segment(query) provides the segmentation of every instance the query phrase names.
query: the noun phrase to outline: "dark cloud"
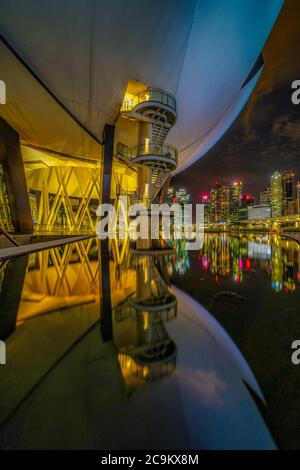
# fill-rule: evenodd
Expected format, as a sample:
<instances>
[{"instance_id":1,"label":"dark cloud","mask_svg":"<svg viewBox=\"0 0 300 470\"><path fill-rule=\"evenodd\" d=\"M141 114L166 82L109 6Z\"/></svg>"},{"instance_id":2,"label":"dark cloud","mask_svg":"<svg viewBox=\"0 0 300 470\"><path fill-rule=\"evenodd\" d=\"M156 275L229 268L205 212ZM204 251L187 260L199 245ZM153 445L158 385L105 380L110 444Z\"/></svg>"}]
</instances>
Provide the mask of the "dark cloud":
<instances>
[{"instance_id":1,"label":"dark cloud","mask_svg":"<svg viewBox=\"0 0 300 470\"><path fill-rule=\"evenodd\" d=\"M200 194L209 190L216 180L227 183L238 177L244 182L245 191L257 196L269 183L270 176L275 169L282 171L290 168L294 169L300 178L300 106L293 105L291 101L291 84L293 80L300 79L300 24L300 0L287 0L268 40L264 49L265 66L258 83L249 101L241 114L225 135L210 152L183 173L174 178L173 185L186 187L191 191L193 200L196 202Z\"/></svg>"}]
</instances>

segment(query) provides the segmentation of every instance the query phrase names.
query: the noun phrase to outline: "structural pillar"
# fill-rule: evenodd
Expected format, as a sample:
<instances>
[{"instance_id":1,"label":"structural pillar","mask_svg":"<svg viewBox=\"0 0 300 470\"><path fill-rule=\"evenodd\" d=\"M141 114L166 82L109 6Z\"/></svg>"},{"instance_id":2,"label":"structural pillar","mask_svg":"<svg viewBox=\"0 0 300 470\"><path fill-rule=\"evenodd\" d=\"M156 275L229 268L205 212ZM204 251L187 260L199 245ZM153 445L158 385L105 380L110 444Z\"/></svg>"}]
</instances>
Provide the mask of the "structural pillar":
<instances>
[{"instance_id":1,"label":"structural pillar","mask_svg":"<svg viewBox=\"0 0 300 470\"><path fill-rule=\"evenodd\" d=\"M101 257L102 287L101 310L101 318L100 323L101 333L103 341L111 341L113 336L112 329L112 312L111 297L110 274L109 247L109 238L101 241ZM111 190L112 170L114 146L114 126L106 124L104 128L103 137L103 143L104 147L103 152L103 173L102 196L102 203L111 203Z\"/></svg>"},{"instance_id":2,"label":"structural pillar","mask_svg":"<svg viewBox=\"0 0 300 470\"><path fill-rule=\"evenodd\" d=\"M111 203L111 191L112 169L113 162L114 142L114 135L115 127L111 125L106 124L104 128L103 137L103 170L102 193L102 203L105 204ZM109 256L109 242L108 237L106 240L102 240L101 247L101 256Z\"/></svg>"},{"instance_id":3,"label":"structural pillar","mask_svg":"<svg viewBox=\"0 0 300 470\"><path fill-rule=\"evenodd\" d=\"M20 144L18 133L0 117L0 163L3 167L11 214L15 232L24 233L33 233L33 225L29 199Z\"/></svg>"}]
</instances>

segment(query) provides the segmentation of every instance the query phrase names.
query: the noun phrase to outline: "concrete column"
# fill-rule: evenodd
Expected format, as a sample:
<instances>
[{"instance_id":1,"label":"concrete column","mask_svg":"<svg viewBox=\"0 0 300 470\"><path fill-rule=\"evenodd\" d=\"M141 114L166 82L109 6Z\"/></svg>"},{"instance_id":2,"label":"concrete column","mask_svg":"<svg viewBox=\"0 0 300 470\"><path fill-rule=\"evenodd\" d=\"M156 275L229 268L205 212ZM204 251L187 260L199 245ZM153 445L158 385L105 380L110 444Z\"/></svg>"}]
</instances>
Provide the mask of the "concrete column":
<instances>
[{"instance_id":1,"label":"concrete column","mask_svg":"<svg viewBox=\"0 0 300 470\"><path fill-rule=\"evenodd\" d=\"M110 285L110 271L109 248L109 239L101 240L101 257L102 287L101 310L101 318L100 323L101 333L103 341L111 341L113 337L112 324L111 286ZM104 128L103 139L104 148L103 149L103 173L102 196L102 203L111 203L111 191L112 169L113 161L114 139L114 126L106 124Z\"/></svg>"},{"instance_id":2,"label":"concrete column","mask_svg":"<svg viewBox=\"0 0 300 470\"><path fill-rule=\"evenodd\" d=\"M114 133L115 127L111 125L106 124L104 128L103 137L103 170L102 193L102 203L111 203L111 191L112 169L113 162L114 140ZM109 240L107 239L101 241L101 256L109 256Z\"/></svg>"},{"instance_id":3,"label":"concrete column","mask_svg":"<svg viewBox=\"0 0 300 470\"><path fill-rule=\"evenodd\" d=\"M103 174L102 197L102 203L110 203L111 201L110 197L111 191L111 187L112 169L113 161L114 139L114 135L115 127L111 125L106 124L104 128L103 137L103 146L104 144L103 153Z\"/></svg>"},{"instance_id":4,"label":"concrete column","mask_svg":"<svg viewBox=\"0 0 300 470\"><path fill-rule=\"evenodd\" d=\"M0 162L3 167L7 189L10 208L14 226L16 232L25 233L33 233L33 225L25 174L18 133L1 118L0 119Z\"/></svg>"}]
</instances>

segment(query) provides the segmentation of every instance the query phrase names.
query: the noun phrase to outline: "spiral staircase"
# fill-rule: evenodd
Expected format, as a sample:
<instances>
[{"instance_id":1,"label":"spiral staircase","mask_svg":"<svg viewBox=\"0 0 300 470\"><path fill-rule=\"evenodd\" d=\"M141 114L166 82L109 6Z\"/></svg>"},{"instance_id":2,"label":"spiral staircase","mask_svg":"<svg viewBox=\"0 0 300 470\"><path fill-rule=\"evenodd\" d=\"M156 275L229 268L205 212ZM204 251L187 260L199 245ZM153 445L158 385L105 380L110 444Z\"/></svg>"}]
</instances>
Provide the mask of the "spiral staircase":
<instances>
[{"instance_id":1,"label":"spiral staircase","mask_svg":"<svg viewBox=\"0 0 300 470\"><path fill-rule=\"evenodd\" d=\"M127 161L128 163L139 166L145 166L151 169L152 189L152 198L154 199L171 172L177 169L178 161L177 149L174 147L165 143L166 138L170 129L175 125L177 119L176 106L176 101L173 96L161 90L153 88L149 88L137 94L131 99L125 100L121 108L121 116L133 120L149 124L149 139L146 139L145 143L130 148L119 142L117 145L117 156Z\"/></svg>"}]
</instances>

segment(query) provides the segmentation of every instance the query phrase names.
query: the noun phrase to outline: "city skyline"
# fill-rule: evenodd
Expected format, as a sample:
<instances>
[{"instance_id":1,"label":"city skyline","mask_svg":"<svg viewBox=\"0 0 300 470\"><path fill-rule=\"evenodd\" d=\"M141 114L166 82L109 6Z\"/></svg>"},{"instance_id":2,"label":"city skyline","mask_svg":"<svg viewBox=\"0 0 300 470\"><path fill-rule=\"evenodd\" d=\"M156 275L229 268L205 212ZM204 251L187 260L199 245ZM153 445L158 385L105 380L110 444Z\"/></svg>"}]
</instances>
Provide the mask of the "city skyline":
<instances>
[{"instance_id":1,"label":"city skyline","mask_svg":"<svg viewBox=\"0 0 300 470\"><path fill-rule=\"evenodd\" d=\"M296 0L289 0L285 4L263 51L265 65L256 87L249 101L236 120L225 135L215 146L212 150L181 174L173 178L172 184L178 187L184 187L188 185L191 196L193 202L197 202L197 196L207 192L217 179L223 184L227 184L236 179L242 179L248 191L257 198L260 192L264 190L275 170L283 172L292 168L299 176L300 170L299 147L300 143L300 107L293 104L291 100L291 86L293 80L299 79L300 73L300 63L294 59L299 55L298 46L300 39L300 32L297 26L300 13L300 3Z\"/></svg>"},{"instance_id":2,"label":"city skyline","mask_svg":"<svg viewBox=\"0 0 300 470\"><path fill-rule=\"evenodd\" d=\"M204 204L204 222L207 224L224 223L233 225L242 221L262 221L273 219L288 218L283 223L289 222L292 225L299 226L300 202L300 182L297 175L294 170L290 169L281 173L277 170L272 174L268 183L263 191L260 191L259 195L255 197L246 191L242 180L238 179L228 182L222 183L218 180L214 182L213 186L204 193L197 195L197 203ZM170 204L178 203L182 205L187 204L191 202L191 196L184 187L179 188L172 186L168 190L166 197L164 201Z\"/></svg>"}]
</instances>

